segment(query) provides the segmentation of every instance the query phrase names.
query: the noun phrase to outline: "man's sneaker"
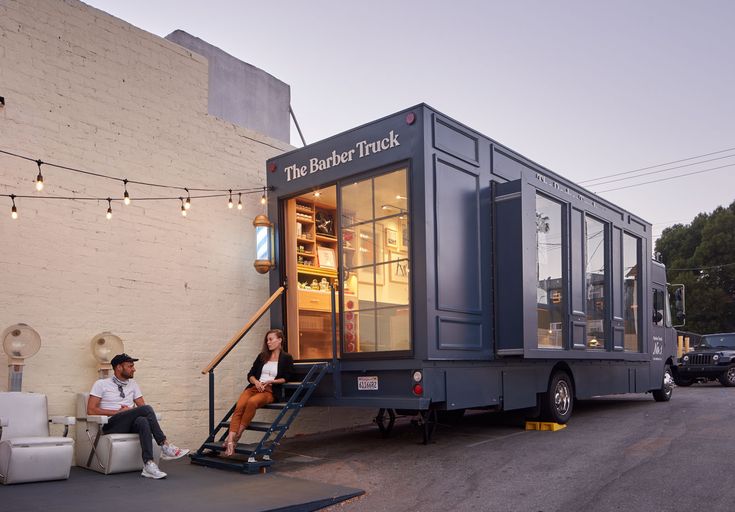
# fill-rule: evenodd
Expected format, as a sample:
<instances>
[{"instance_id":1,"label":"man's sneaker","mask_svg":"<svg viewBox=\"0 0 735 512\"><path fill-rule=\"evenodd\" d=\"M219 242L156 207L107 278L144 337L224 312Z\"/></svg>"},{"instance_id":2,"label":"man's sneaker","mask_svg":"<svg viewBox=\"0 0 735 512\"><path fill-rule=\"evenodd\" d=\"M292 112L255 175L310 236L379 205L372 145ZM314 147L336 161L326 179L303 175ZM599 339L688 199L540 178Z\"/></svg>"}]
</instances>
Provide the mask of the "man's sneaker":
<instances>
[{"instance_id":1,"label":"man's sneaker","mask_svg":"<svg viewBox=\"0 0 735 512\"><path fill-rule=\"evenodd\" d=\"M166 473L160 470L154 461L146 462L142 471L141 476L148 478L157 479L161 479L166 477L167 475Z\"/></svg>"},{"instance_id":2,"label":"man's sneaker","mask_svg":"<svg viewBox=\"0 0 735 512\"><path fill-rule=\"evenodd\" d=\"M180 458L184 456L189 453L190 449L181 449L170 443L161 446L162 456L161 454L161 459L166 460L175 460Z\"/></svg>"}]
</instances>

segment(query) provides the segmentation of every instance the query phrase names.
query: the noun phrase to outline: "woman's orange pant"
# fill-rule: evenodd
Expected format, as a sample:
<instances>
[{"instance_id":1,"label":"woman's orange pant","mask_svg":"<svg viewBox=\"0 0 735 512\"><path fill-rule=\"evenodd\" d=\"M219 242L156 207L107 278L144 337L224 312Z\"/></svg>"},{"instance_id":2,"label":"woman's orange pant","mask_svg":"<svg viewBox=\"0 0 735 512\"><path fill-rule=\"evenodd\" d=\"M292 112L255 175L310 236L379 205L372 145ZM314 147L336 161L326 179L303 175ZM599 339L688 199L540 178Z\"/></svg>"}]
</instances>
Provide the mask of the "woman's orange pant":
<instances>
[{"instance_id":1,"label":"woman's orange pant","mask_svg":"<svg viewBox=\"0 0 735 512\"><path fill-rule=\"evenodd\" d=\"M258 392L254 386L246 389L242 392L237 402L236 407L231 419L230 426L230 432L238 435L241 427L246 428L252 420L257 409L266 405L274 402L274 394L270 391Z\"/></svg>"}]
</instances>

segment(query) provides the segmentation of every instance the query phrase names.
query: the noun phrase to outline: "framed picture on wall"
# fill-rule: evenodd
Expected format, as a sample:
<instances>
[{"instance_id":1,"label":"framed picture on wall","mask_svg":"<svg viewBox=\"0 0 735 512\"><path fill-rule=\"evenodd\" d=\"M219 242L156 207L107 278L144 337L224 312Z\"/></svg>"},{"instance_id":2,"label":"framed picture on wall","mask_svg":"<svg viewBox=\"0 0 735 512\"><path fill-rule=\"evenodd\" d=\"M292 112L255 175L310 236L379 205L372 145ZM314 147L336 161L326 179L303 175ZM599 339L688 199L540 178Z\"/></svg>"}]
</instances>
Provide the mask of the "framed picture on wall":
<instances>
[{"instance_id":1,"label":"framed picture on wall","mask_svg":"<svg viewBox=\"0 0 735 512\"><path fill-rule=\"evenodd\" d=\"M390 275L389 277L390 281L400 283L408 283L409 262L405 253L391 251L389 252L390 262Z\"/></svg>"},{"instance_id":2,"label":"framed picture on wall","mask_svg":"<svg viewBox=\"0 0 735 512\"><path fill-rule=\"evenodd\" d=\"M392 248L398 248L399 245L398 240L398 232L394 229L386 227L385 230L385 243L387 247Z\"/></svg>"},{"instance_id":3,"label":"framed picture on wall","mask_svg":"<svg viewBox=\"0 0 735 512\"><path fill-rule=\"evenodd\" d=\"M329 247L319 246L317 249L317 254L320 267L329 268L336 268L336 260L335 253L334 249Z\"/></svg>"},{"instance_id":4,"label":"framed picture on wall","mask_svg":"<svg viewBox=\"0 0 735 512\"><path fill-rule=\"evenodd\" d=\"M358 230L357 250L358 254L357 259L357 266L362 268L357 268L358 281L365 284L375 284L380 286L384 284L384 275L382 262L384 258L383 253L383 235L378 229L373 240L373 231L371 227Z\"/></svg>"}]
</instances>

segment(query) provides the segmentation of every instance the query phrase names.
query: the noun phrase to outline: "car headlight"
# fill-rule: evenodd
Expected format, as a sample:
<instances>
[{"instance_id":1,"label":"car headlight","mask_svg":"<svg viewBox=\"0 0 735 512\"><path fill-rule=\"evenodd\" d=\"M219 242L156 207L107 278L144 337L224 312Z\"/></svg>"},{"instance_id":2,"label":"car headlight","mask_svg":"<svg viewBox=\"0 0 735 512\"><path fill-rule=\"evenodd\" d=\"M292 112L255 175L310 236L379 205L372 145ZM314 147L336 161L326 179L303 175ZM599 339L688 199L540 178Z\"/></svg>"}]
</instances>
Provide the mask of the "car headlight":
<instances>
[{"instance_id":1,"label":"car headlight","mask_svg":"<svg viewBox=\"0 0 735 512\"><path fill-rule=\"evenodd\" d=\"M682 360L685 364L686 363L689 361L689 357L690 356L687 355L683 356Z\"/></svg>"},{"instance_id":2,"label":"car headlight","mask_svg":"<svg viewBox=\"0 0 735 512\"><path fill-rule=\"evenodd\" d=\"M717 363L720 357L719 354L714 354L713 357L713 362Z\"/></svg>"}]
</instances>

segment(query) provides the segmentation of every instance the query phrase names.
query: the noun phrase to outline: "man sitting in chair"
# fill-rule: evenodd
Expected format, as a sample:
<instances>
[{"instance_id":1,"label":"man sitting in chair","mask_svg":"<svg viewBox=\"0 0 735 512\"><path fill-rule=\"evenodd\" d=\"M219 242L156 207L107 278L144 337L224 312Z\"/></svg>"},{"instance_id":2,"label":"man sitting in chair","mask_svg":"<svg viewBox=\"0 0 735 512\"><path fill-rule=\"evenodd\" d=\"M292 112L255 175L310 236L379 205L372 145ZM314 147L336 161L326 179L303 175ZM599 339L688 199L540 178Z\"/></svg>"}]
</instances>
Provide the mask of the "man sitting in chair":
<instances>
[{"instance_id":1,"label":"man sitting in chair","mask_svg":"<svg viewBox=\"0 0 735 512\"><path fill-rule=\"evenodd\" d=\"M144 465L141 475L148 478L159 479L168 476L159 469L154 460L152 436L161 447L161 459L166 460L176 460L187 454L190 450L179 448L168 442L158 423L155 412L151 406L145 404L140 388L133 378L135 371L134 363L138 360L124 353L114 356L111 362L114 374L111 378L97 380L91 389L87 407L87 415L103 415L110 416L108 423L103 428L103 434L120 433L135 433L139 435Z\"/></svg>"}]
</instances>

